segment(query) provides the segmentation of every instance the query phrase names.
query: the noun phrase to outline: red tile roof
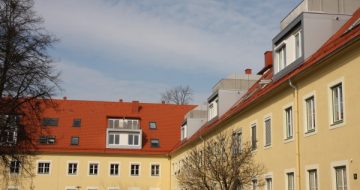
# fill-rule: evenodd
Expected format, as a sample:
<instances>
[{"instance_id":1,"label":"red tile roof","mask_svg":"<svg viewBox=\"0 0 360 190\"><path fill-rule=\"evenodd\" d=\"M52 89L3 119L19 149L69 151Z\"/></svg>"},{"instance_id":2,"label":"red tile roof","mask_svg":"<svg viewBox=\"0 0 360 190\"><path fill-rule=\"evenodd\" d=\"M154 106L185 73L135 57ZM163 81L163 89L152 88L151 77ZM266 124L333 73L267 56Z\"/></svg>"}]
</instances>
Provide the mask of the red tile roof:
<instances>
[{"instance_id":1,"label":"red tile roof","mask_svg":"<svg viewBox=\"0 0 360 190\"><path fill-rule=\"evenodd\" d=\"M173 153L194 142L198 140L202 136L207 134L217 127L221 127L222 123L233 117L237 114L249 108L252 104L256 102L272 91L278 88L279 86L287 83L289 79L297 76L316 64L322 63L322 60L326 58L347 45L352 42L359 41L360 37L360 26L359 24L349 30L349 28L360 19L360 7L347 22L331 37L311 56L300 66L296 69L287 74L278 80L270 83L263 87L258 83L263 79L272 79L272 71L270 70L265 73L248 91L233 107L222 116L214 121L206 124L201 128L191 137L187 141L179 142L175 148L170 152Z\"/></svg>"},{"instance_id":2,"label":"red tile roof","mask_svg":"<svg viewBox=\"0 0 360 190\"><path fill-rule=\"evenodd\" d=\"M56 143L52 145L38 145L39 152L52 152L57 153L61 152L94 153L107 153L130 154L166 154L173 148L180 138L180 132L179 127L186 113L195 107L191 105L154 104L148 103L130 102L110 102L90 101L68 100L54 100L57 105L57 109L46 109L42 117L55 118L59 118L58 126L52 126L42 127L41 133L56 136ZM106 148L106 139L107 117L128 118L139 118L141 127L143 134L143 148L139 150L133 149L114 149ZM155 138L160 140L160 148L155 148L150 147L150 139ZM71 136L80 136L79 145L70 145ZM81 119L81 127L72 127L73 121L76 117ZM157 122L157 130L149 129L149 122ZM137 112L136 106L139 106L139 112ZM34 140L38 142L38 136Z\"/></svg>"}]
</instances>

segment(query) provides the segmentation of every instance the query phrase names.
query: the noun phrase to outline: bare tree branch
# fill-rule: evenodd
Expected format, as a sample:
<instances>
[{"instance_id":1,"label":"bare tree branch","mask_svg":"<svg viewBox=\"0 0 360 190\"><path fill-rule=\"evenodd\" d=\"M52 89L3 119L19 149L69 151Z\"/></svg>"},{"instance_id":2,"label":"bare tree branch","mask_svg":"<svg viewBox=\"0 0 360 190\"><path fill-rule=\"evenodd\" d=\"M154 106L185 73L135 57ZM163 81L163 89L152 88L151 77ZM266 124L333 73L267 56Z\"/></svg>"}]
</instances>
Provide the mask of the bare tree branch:
<instances>
[{"instance_id":1,"label":"bare tree branch","mask_svg":"<svg viewBox=\"0 0 360 190\"><path fill-rule=\"evenodd\" d=\"M254 156L250 144L246 142L242 147L234 134L230 137L223 134L219 134L213 139L207 141L202 145L191 150L181 162L181 172L176 176L178 180L180 187L184 189L205 189L212 190L216 189L227 190L234 190L238 187L246 188L251 186L253 180L258 178L258 185L260 186L264 184L258 177L264 173L264 166L254 160Z\"/></svg>"},{"instance_id":2,"label":"bare tree branch","mask_svg":"<svg viewBox=\"0 0 360 190\"><path fill-rule=\"evenodd\" d=\"M193 91L189 86L177 86L173 88L172 88L161 94L161 100L166 102L167 103L173 103L179 105L188 104L192 101Z\"/></svg>"}]
</instances>

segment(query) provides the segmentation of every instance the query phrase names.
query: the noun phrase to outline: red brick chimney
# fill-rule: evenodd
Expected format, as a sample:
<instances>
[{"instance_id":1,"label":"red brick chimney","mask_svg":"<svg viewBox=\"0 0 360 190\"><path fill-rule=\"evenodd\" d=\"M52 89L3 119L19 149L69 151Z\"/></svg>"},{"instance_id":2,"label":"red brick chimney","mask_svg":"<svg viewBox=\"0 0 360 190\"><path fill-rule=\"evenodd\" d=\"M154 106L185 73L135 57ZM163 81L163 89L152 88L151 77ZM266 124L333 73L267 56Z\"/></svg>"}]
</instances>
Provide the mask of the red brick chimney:
<instances>
[{"instance_id":1,"label":"red brick chimney","mask_svg":"<svg viewBox=\"0 0 360 190\"><path fill-rule=\"evenodd\" d=\"M246 69L245 70L245 74L250 75L252 74L252 69L248 68Z\"/></svg>"},{"instance_id":2,"label":"red brick chimney","mask_svg":"<svg viewBox=\"0 0 360 190\"><path fill-rule=\"evenodd\" d=\"M140 105L139 101L132 101L132 112L134 113L138 113L140 110Z\"/></svg>"},{"instance_id":3,"label":"red brick chimney","mask_svg":"<svg viewBox=\"0 0 360 190\"><path fill-rule=\"evenodd\" d=\"M272 55L272 51L267 51L264 53L265 61L265 67L268 67L272 65L273 63Z\"/></svg>"}]
</instances>

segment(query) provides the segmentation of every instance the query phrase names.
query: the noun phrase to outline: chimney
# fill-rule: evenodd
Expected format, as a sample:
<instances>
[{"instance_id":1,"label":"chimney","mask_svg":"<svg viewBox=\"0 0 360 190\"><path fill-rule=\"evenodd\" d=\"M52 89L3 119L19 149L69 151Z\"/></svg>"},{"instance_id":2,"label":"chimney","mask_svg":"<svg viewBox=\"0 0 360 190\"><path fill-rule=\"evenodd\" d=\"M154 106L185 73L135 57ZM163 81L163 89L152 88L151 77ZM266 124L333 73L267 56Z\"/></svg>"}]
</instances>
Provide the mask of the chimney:
<instances>
[{"instance_id":1,"label":"chimney","mask_svg":"<svg viewBox=\"0 0 360 190\"><path fill-rule=\"evenodd\" d=\"M123 102L123 99L119 99L119 102Z\"/></svg>"},{"instance_id":2,"label":"chimney","mask_svg":"<svg viewBox=\"0 0 360 190\"><path fill-rule=\"evenodd\" d=\"M163 104L165 104L165 101L163 100L160 102Z\"/></svg>"},{"instance_id":3,"label":"chimney","mask_svg":"<svg viewBox=\"0 0 360 190\"><path fill-rule=\"evenodd\" d=\"M65 96L64 95L63 100L67 100L67 96Z\"/></svg>"},{"instance_id":4,"label":"chimney","mask_svg":"<svg viewBox=\"0 0 360 190\"><path fill-rule=\"evenodd\" d=\"M139 101L132 101L132 112L135 113L139 113L141 107L139 103Z\"/></svg>"},{"instance_id":5,"label":"chimney","mask_svg":"<svg viewBox=\"0 0 360 190\"><path fill-rule=\"evenodd\" d=\"M245 74L250 75L252 74L252 69L248 68L246 69L245 70Z\"/></svg>"},{"instance_id":6,"label":"chimney","mask_svg":"<svg viewBox=\"0 0 360 190\"><path fill-rule=\"evenodd\" d=\"M267 51L264 53L265 63L265 67L270 67L273 63L272 55L272 51Z\"/></svg>"}]
</instances>

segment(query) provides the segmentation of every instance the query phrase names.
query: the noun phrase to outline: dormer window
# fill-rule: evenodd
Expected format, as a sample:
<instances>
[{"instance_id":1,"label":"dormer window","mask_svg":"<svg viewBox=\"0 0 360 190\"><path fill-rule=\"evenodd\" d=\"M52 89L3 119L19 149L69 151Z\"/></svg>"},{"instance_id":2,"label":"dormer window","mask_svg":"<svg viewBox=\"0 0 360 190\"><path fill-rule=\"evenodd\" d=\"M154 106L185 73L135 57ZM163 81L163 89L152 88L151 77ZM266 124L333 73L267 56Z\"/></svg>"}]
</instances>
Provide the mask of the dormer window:
<instances>
[{"instance_id":1,"label":"dormer window","mask_svg":"<svg viewBox=\"0 0 360 190\"><path fill-rule=\"evenodd\" d=\"M208 120L210 120L214 118L218 115L218 98L217 98L213 99L213 100L209 102L208 109Z\"/></svg>"},{"instance_id":2,"label":"dormer window","mask_svg":"<svg viewBox=\"0 0 360 190\"><path fill-rule=\"evenodd\" d=\"M136 149L140 149L142 146L142 131L140 127L140 121L139 119L131 118L109 118L108 121L107 135L106 140L107 144L107 148L121 148ZM148 126L151 127L150 125L151 121ZM156 127L156 123L154 122L154 123Z\"/></svg>"},{"instance_id":3,"label":"dormer window","mask_svg":"<svg viewBox=\"0 0 360 190\"><path fill-rule=\"evenodd\" d=\"M187 123L185 123L185 124L181 126L181 140L183 140L187 138Z\"/></svg>"},{"instance_id":4,"label":"dormer window","mask_svg":"<svg viewBox=\"0 0 360 190\"><path fill-rule=\"evenodd\" d=\"M139 119L134 119L124 118L120 119L116 118L110 118L112 119L108 119L108 128L121 129L139 129L140 127L139 123Z\"/></svg>"},{"instance_id":5,"label":"dormer window","mask_svg":"<svg viewBox=\"0 0 360 190\"><path fill-rule=\"evenodd\" d=\"M284 44L280 46L276 51L277 66L278 70L277 70L278 72L282 70L286 67L286 45Z\"/></svg>"},{"instance_id":6,"label":"dormer window","mask_svg":"<svg viewBox=\"0 0 360 190\"><path fill-rule=\"evenodd\" d=\"M149 122L149 128L152 129L157 129L157 123L155 122Z\"/></svg>"}]
</instances>

